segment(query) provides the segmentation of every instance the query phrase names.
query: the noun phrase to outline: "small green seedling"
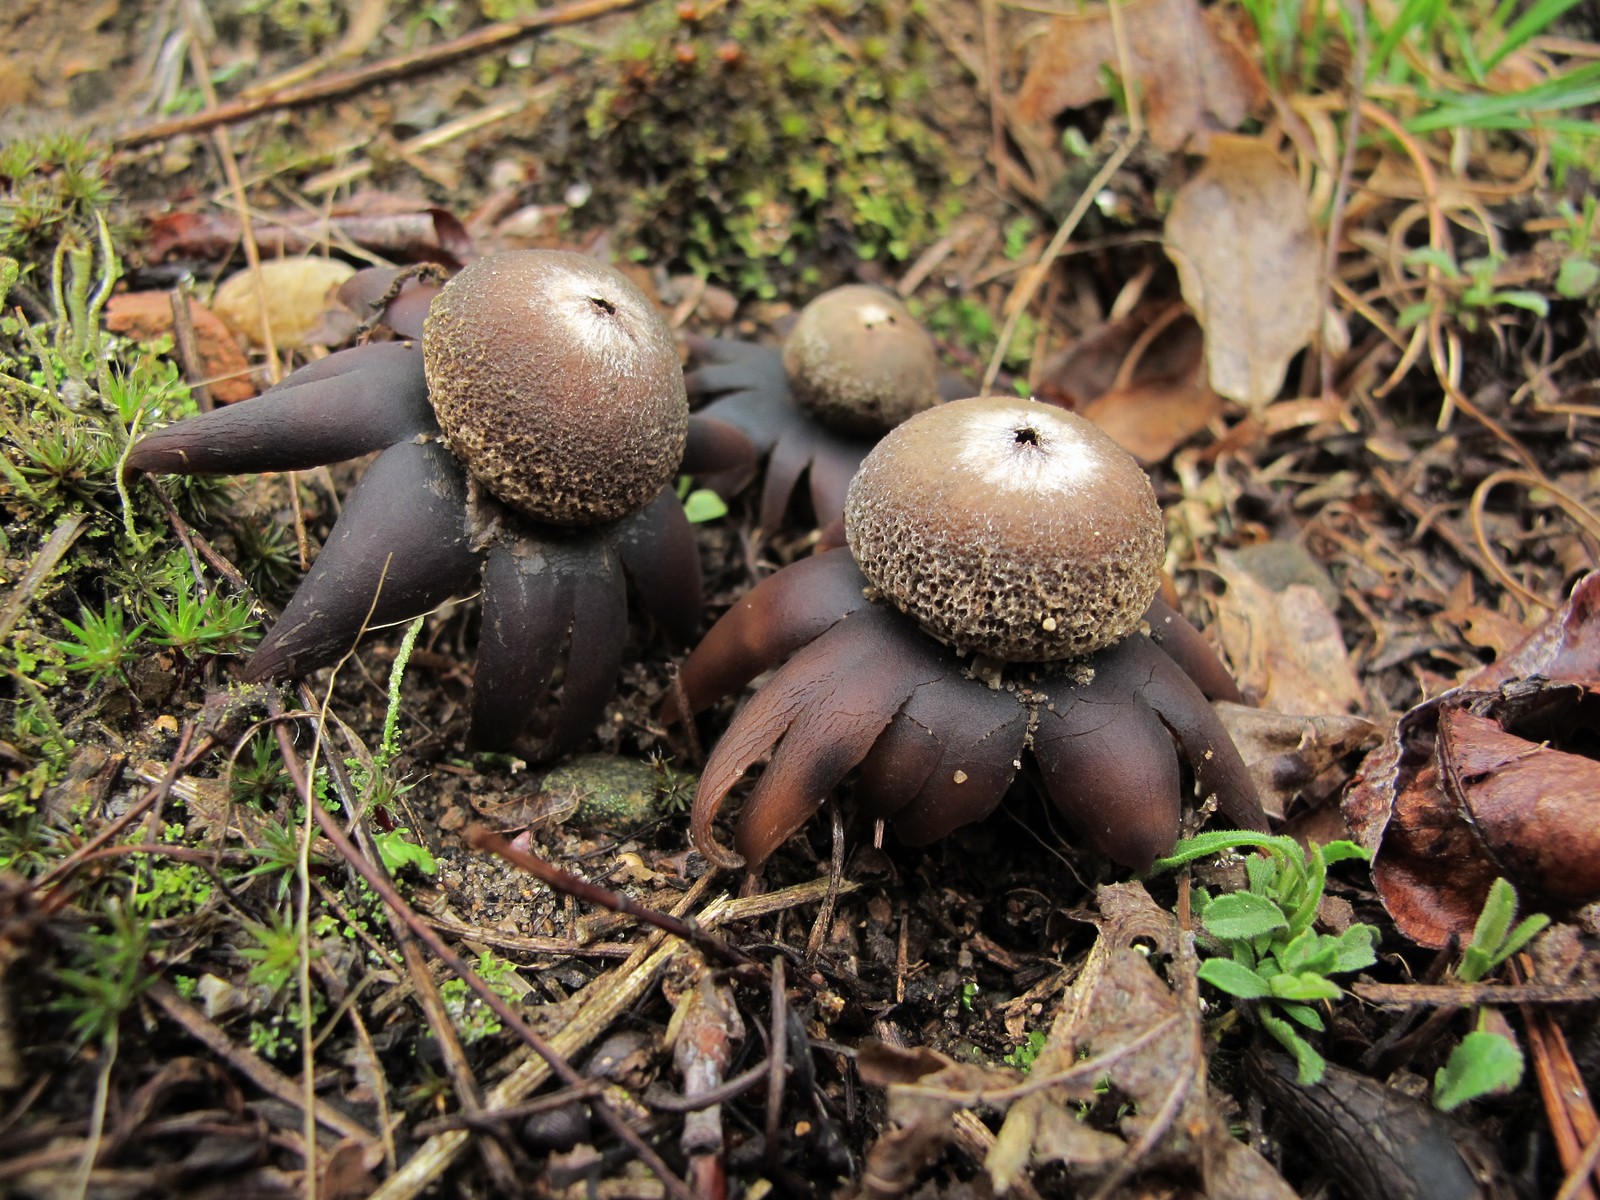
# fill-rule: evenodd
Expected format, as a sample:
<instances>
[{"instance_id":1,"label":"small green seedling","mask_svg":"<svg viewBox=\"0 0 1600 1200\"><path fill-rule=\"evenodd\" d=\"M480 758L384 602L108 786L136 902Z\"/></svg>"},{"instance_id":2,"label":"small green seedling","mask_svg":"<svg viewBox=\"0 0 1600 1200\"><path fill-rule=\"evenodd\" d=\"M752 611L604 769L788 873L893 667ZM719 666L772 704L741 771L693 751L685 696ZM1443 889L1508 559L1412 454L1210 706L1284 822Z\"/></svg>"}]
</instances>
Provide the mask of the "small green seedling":
<instances>
[{"instance_id":1,"label":"small green seedling","mask_svg":"<svg viewBox=\"0 0 1600 1200\"><path fill-rule=\"evenodd\" d=\"M1459 265L1446 253L1434 247L1425 246L1414 249L1405 255L1403 261L1410 267L1433 267L1443 276L1450 293L1449 308L1463 327L1471 333L1478 329L1483 315L1498 307L1515 307L1545 318L1549 313L1549 303L1542 294L1532 290L1496 287L1496 275L1505 261L1504 257L1496 255L1468 260ZM1432 313L1432 301L1424 300L1406 307L1398 316L1397 324L1400 329L1407 329L1427 319Z\"/></svg>"},{"instance_id":2,"label":"small green seedling","mask_svg":"<svg viewBox=\"0 0 1600 1200\"><path fill-rule=\"evenodd\" d=\"M1247 890L1212 896L1203 888L1195 888L1195 912L1203 931L1199 943L1209 954L1198 970L1200 979L1245 1003L1263 1029L1295 1057L1301 1084L1318 1082L1326 1063L1295 1026L1321 1033L1326 1026L1315 1004L1337 1000L1345 993L1329 976L1359 970L1375 963L1376 927L1355 923L1338 936L1317 933L1313 927L1324 891L1327 867L1342 860L1367 858L1367 853L1354 843L1340 840L1312 847L1309 856L1292 838L1239 831L1214 831L1181 841L1172 855L1155 862L1154 871L1168 870L1224 851L1256 846L1267 854L1246 859Z\"/></svg>"},{"instance_id":3,"label":"small green seedling","mask_svg":"<svg viewBox=\"0 0 1600 1200\"><path fill-rule=\"evenodd\" d=\"M686 519L691 523L703 523L719 519L728 513L727 505L715 491L705 488L694 488L691 476L683 476L678 479L677 494L683 506Z\"/></svg>"},{"instance_id":4,"label":"small green seedling","mask_svg":"<svg viewBox=\"0 0 1600 1200\"><path fill-rule=\"evenodd\" d=\"M437 860L426 848L410 840L411 832L408 827L400 827L391 831L374 833L373 840L384 867L392 876L408 866L416 867L421 873L429 876L436 875L439 869Z\"/></svg>"},{"instance_id":5,"label":"small green seedling","mask_svg":"<svg viewBox=\"0 0 1600 1200\"><path fill-rule=\"evenodd\" d=\"M1522 1053L1510 1039L1487 1028L1489 1006L1478 1006L1475 1015L1476 1028L1454 1048L1446 1065L1436 1072L1434 1084L1434 1106L1449 1112L1466 1102L1491 1093L1513 1089L1521 1080L1524 1066ZM1547 915L1531 915L1513 927L1518 901L1514 887L1504 878L1497 878L1489 891L1472 936L1454 973L1462 983L1477 983L1524 947L1551 922Z\"/></svg>"}]
</instances>

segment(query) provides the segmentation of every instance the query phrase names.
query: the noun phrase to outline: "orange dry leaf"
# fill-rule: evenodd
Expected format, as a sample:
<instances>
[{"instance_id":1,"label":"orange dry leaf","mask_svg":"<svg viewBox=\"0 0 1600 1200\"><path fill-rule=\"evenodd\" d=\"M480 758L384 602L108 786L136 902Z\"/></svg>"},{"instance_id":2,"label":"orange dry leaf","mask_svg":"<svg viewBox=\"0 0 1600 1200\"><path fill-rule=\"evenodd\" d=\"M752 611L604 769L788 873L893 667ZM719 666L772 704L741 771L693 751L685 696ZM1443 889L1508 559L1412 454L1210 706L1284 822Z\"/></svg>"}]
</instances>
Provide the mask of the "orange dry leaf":
<instances>
[{"instance_id":1,"label":"orange dry leaf","mask_svg":"<svg viewBox=\"0 0 1600 1200\"><path fill-rule=\"evenodd\" d=\"M200 365L215 401L229 403L253 397L258 393L250 377L250 365L221 318L191 297L189 304L200 353ZM106 306L106 324L111 331L146 343L173 332L173 313L170 295L165 292L134 292L113 295Z\"/></svg>"},{"instance_id":2,"label":"orange dry leaf","mask_svg":"<svg viewBox=\"0 0 1600 1200\"><path fill-rule=\"evenodd\" d=\"M1194 149L1203 149L1208 131L1233 129L1267 98L1265 81L1243 51L1229 39L1217 11L1202 11L1195 0L1132 0L1119 6L1127 57L1128 85L1134 85L1152 143L1165 150L1177 150L1194 138ZM1106 71L1121 71L1110 11L1099 5L1081 14L1062 15L1053 21L1022 85L1017 111L1026 121L1046 121L1068 108L1080 107L1106 97Z\"/></svg>"},{"instance_id":3,"label":"orange dry leaf","mask_svg":"<svg viewBox=\"0 0 1600 1200\"><path fill-rule=\"evenodd\" d=\"M1312 340L1320 324L1322 247L1296 176L1267 145L1254 138L1220 136L1213 139L1205 166L1178 190L1166 222L1166 251L1178 269L1183 295L1205 330L1209 382L1216 392L1258 411L1278 396L1291 358Z\"/></svg>"}]
</instances>

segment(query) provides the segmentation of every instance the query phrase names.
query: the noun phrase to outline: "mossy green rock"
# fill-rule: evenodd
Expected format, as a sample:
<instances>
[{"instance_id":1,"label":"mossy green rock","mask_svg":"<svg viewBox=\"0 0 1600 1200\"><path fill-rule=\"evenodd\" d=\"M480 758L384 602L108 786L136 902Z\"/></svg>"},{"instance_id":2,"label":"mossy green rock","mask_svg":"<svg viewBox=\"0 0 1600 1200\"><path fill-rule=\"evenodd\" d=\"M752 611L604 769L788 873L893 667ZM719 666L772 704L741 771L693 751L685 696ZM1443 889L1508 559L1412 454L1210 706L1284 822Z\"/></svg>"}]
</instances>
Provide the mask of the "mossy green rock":
<instances>
[{"instance_id":1,"label":"mossy green rock","mask_svg":"<svg viewBox=\"0 0 1600 1200\"><path fill-rule=\"evenodd\" d=\"M576 799L576 805L568 820L574 823L617 832L628 832L659 816L659 799L663 775L648 763L625 757L597 753L577 756L558 766L546 775L541 790L546 796Z\"/></svg>"}]
</instances>

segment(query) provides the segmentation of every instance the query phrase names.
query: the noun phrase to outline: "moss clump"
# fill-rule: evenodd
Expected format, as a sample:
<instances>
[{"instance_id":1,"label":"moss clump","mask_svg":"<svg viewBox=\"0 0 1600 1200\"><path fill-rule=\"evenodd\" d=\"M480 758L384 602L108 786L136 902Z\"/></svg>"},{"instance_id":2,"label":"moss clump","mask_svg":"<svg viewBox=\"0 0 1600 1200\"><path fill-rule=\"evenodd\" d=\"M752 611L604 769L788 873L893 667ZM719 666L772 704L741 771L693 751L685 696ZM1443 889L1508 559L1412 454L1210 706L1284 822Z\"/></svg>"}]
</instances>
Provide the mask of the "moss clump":
<instances>
[{"instance_id":1,"label":"moss clump","mask_svg":"<svg viewBox=\"0 0 1600 1200\"><path fill-rule=\"evenodd\" d=\"M569 819L578 824L624 834L661 816L661 773L649 763L609 754L589 754L575 757L546 774L541 789L544 795L575 803Z\"/></svg>"},{"instance_id":2,"label":"moss clump","mask_svg":"<svg viewBox=\"0 0 1600 1200\"><path fill-rule=\"evenodd\" d=\"M695 3L659 7L643 15L608 59L610 77L565 115L573 136L565 156L552 162L554 180L591 182L598 216L652 260L671 262L717 279L746 295L776 296L780 282L816 288L816 272L807 272L811 252L851 245L861 258L908 259L940 235L959 208L951 193L968 175L939 129L924 117L956 81L955 69L906 7L853 0L749 0L700 17Z\"/></svg>"}]
</instances>

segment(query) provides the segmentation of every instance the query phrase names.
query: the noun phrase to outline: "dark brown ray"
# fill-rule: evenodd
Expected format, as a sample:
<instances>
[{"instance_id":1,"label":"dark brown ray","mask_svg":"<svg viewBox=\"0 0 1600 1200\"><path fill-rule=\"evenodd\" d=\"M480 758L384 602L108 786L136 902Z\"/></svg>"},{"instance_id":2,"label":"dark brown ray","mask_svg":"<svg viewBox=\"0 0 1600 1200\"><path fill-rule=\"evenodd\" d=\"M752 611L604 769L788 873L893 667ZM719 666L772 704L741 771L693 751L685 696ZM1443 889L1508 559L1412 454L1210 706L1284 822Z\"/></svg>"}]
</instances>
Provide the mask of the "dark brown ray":
<instances>
[{"instance_id":1,"label":"dark brown ray","mask_svg":"<svg viewBox=\"0 0 1600 1200\"><path fill-rule=\"evenodd\" d=\"M441 285L433 281L414 278L404 284L398 296L391 301L382 315L382 323L403 337L421 339L426 311ZM377 306L404 268L370 268L359 272L340 286L337 293L338 299L352 310L363 323L376 315Z\"/></svg>"},{"instance_id":2,"label":"dark brown ray","mask_svg":"<svg viewBox=\"0 0 1600 1200\"><path fill-rule=\"evenodd\" d=\"M673 489L669 486L642 510L616 523L610 536L642 606L679 645L689 645L698 629L703 612L703 596L700 560L693 532Z\"/></svg>"},{"instance_id":3,"label":"dark brown ray","mask_svg":"<svg viewBox=\"0 0 1600 1200\"><path fill-rule=\"evenodd\" d=\"M962 826L984 819L1000 804L1019 766L1029 723L1029 713L1013 693L961 676L947 677L940 685L919 690L914 700L921 704L925 693L941 690L939 697L929 696L920 719L938 721L944 749L942 755L911 802L891 819L896 835L910 846L926 845Z\"/></svg>"},{"instance_id":4,"label":"dark brown ray","mask_svg":"<svg viewBox=\"0 0 1600 1200\"><path fill-rule=\"evenodd\" d=\"M479 562L470 547L465 515L465 479L459 463L438 444L405 442L389 447L371 466L352 492L320 555L277 622L245 668L244 676L251 681L284 674L302 674L337 661L354 643L364 622L374 627L409 619L436 606L471 580Z\"/></svg>"},{"instance_id":5,"label":"dark brown ray","mask_svg":"<svg viewBox=\"0 0 1600 1200\"><path fill-rule=\"evenodd\" d=\"M862 590L866 585L846 547L796 562L766 579L739 600L716 623L686 661L679 677L696 713L734 691L820 635L841 618L868 605ZM669 721L677 719L676 709L669 704L662 715Z\"/></svg>"},{"instance_id":6,"label":"dark brown ray","mask_svg":"<svg viewBox=\"0 0 1600 1200\"><path fill-rule=\"evenodd\" d=\"M746 433L724 421L699 413L689 415L686 443L680 471L689 475L723 477L733 480L742 477L747 483L759 466L760 452ZM732 495L741 485L729 488L725 494Z\"/></svg>"},{"instance_id":7,"label":"dark brown ray","mask_svg":"<svg viewBox=\"0 0 1600 1200\"><path fill-rule=\"evenodd\" d=\"M257 397L192 417L143 437L128 454L128 468L139 471L196 474L300 470L346 460L437 429L428 401L420 347L410 343L383 343L343 351L288 377L281 385Z\"/></svg>"},{"instance_id":8,"label":"dark brown ray","mask_svg":"<svg viewBox=\"0 0 1600 1200\"><path fill-rule=\"evenodd\" d=\"M808 477L814 524L819 528L825 528L842 517L849 485L874 443L866 439L849 439L818 429L815 433Z\"/></svg>"},{"instance_id":9,"label":"dark brown ray","mask_svg":"<svg viewBox=\"0 0 1600 1200\"><path fill-rule=\"evenodd\" d=\"M552 754L563 754L591 735L614 691L623 656L628 626L627 590L621 563L604 540L596 537L597 551L590 567L574 575L570 647L561 697L553 722L549 748Z\"/></svg>"},{"instance_id":10,"label":"dark brown ray","mask_svg":"<svg viewBox=\"0 0 1600 1200\"><path fill-rule=\"evenodd\" d=\"M1252 779L1227 730L1196 683L1169 656L1141 635L1134 635L1114 649L1128 648L1119 658L1116 673L1127 681L1141 681L1138 694L1159 716L1182 748L1182 755L1193 769L1203 795L1216 795L1220 813L1236 828L1265 831L1269 828Z\"/></svg>"},{"instance_id":11,"label":"dark brown ray","mask_svg":"<svg viewBox=\"0 0 1600 1200\"><path fill-rule=\"evenodd\" d=\"M708 759L696 796L692 821L694 839L704 855L722 865L735 866L740 863L714 842L712 824L729 790L759 757L777 747L746 803L736 827L735 845L743 862L756 866L813 814L847 772L862 759L911 690L936 678L937 666L914 644L901 639L895 614L868 608L835 625L784 665L736 717Z\"/></svg>"},{"instance_id":12,"label":"dark brown ray","mask_svg":"<svg viewBox=\"0 0 1600 1200\"><path fill-rule=\"evenodd\" d=\"M790 430L778 439L767 459L758 516L759 526L767 535L784 527L800 478L811 464L813 442L808 430Z\"/></svg>"},{"instance_id":13,"label":"dark brown ray","mask_svg":"<svg viewBox=\"0 0 1600 1200\"><path fill-rule=\"evenodd\" d=\"M1145 619L1150 628L1151 639L1190 677L1208 699L1244 703L1237 684L1204 637L1188 620L1157 596L1147 612Z\"/></svg>"},{"instance_id":14,"label":"dark brown ray","mask_svg":"<svg viewBox=\"0 0 1600 1200\"><path fill-rule=\"evenodd\" d=\"M525 535L501 540L490 550L483 572L482 618L472 698L471 739L475 749L508 750L550 690L555 664L567 644L572 612L572 581L575 570L581 570L588 560L570 555L561 539Z\"/></svg>"},{"instance_id":15,"label":"dark brown ray","mask_svg":"<svg viewBox=\"0 0 1600 1200\"><path fill-rule=\"evenodd\" d=\"M1040 706L1032 746L1049 796L1077 835L1121 865L1144 871L1158 855L1169 852L1178 835L1182 801L1178 751L1162 722L1137 696L1133 685L1107 678L1106 660L1119 646L1091 658L1096 675L1091 684L1074 686L1064 673L1049 677L1040 684L1052 703Z\"/></svg>"}]
</instances>

